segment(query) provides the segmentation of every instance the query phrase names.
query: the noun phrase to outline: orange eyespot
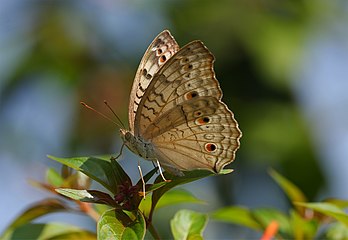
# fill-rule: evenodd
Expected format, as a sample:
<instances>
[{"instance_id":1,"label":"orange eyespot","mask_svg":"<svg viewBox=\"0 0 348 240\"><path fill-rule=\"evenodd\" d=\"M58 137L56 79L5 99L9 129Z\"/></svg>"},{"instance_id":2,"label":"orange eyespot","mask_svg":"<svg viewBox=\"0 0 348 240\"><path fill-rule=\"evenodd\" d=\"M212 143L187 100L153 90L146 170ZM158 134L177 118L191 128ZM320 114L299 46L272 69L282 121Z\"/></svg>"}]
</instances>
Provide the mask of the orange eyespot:
<instances>
[{"instance_id":1,"label":"orange eyespot","mask_svg":"<svg viewBox=\"0 0 348 240\"><path fill-rule=\"evenodd\" d=\"M210 121L209 117L200 117L202 118L198 118L196 121L197 124L202 125L209 123Z\"/></svg>"},{"instance_id":2,"label":"orange eyespot","mask_svg":"<svg viewBox=\"0 0 348 240\"><path fill-rule=\"evenodd\" d=\"M193 91L188 93L185 95L185 97L188 101L189 100L193 98L197 97L200 95L195 91Z\"/></svg>"},{"instance_id":3,"label":"orange eyespot","mask_svg":"<svg viewBox=\"0 0 348 240\"><path fill-rule=\"evenodd\" d=\"M205 146L205 150L209 152L214 152L217 148L217 146L215 144L211 143L206 143Z\"/></svg>"},{"instance_id":4,"label":"orange eyespot","mask_svg":"<svg viewBox=\"0 0 348 240\"><path fill-rule=\"evenodd\" d=\"M160 60L161 63L164 63L167 59L165 55L162 55L159 60Z\"/></svg>"}]
</instances>

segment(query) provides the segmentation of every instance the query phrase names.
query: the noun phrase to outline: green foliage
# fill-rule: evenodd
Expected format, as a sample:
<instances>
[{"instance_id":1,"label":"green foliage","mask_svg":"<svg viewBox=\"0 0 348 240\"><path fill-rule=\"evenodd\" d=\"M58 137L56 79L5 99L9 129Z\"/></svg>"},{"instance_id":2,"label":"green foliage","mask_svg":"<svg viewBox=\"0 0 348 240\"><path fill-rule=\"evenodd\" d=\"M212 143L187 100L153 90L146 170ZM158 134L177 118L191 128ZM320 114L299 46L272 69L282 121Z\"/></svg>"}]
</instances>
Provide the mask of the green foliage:
<instances>
[{"instance_id":1,"label":"green foliage","mask_svg":"<svg viewBox=\"0 0 348 240\"><path fill-rule=\"evenodd\" d=\"M312 239L319 236L319 229L329 223L335 223L322 235L331 236L330 239L346 239L348 227L346 226L348 216L343 210L347 205L347 201L336 199L330 199L325 202L313 203L306 202L306 198L304 194L299 188L275 171L271 169L270 174L279 185L293 204L294 208L289 210L289 214L284 213L277 210L268 208L252 209L252 210L236 206L220 209L212 213L211 217L216 220L236 224L250 228L265 231L270 227L272 222L278 223L277 239ZM334 232L332 229L340 232ZM335 218L338 222L334 222Z\"/></svg>"},{"instance_id":2,"label":"green foliage","mask_svg":"<svg viewBox=\"0 0 348 240\"><path fill-rule=\"evenodd\" d=\"M309 209L311 209L317 212L321 213L325 215L336 219L347 226L348 226L348 215L339 207L333 204L329 203L323 203L325 202L321 203L296 203L296 205L303 206Z\"/></svg>"},{"instance_id":3,"label":"green foliage","mask_svg":"<svg viewBox=\"0 0 348 240\"><path fill-rule=\"evenodd\" d=\"M103 157L91 157L61 158L50 156L50 158L78 171L74 171L63 166L61 174L52 169L48 169L46 175L48 184L31 181L33 185L63 196L65 200L47 199L32 205L13 221L3 234L1 239L18 239L24 236L35 239L142 239L149 234L155 239L161 239L152 221L153 215L156 209L182 203L207 204L185 190L173 188L205 177L230 173L233 170L224 170L219 174L204 170L185 172L183 177L178 177L165 172L165 177L169 181L164 181L160 175L152 183L148 182L156 172L156 168L146 174L143 179L146 184L144 194L142 178L134 184L115 159L107 159ZM343 211L348 205L348 201L337 199L328 199L322 202L316 203L307 202L306 197L299 188L274 170L270 170L270 174L282 189L293 204L293 208L287 213L271 208L248 209L242 206L230 206L218 209L210 213L201 213L190 210L179 210L169 223L174 239L203 239L203 232L207 224L209 216L212 220L243 226L264 233L264 240L273 237L277 239L309 239L320 237L334 239L345 239L348 235L348 215ZM97 229L95 233L73 226L53 223L41 224L33 224L32 221L40 217L55 212L77 212L85 214L97 221ZM89 189L91 185L91 178L106 188L106 192ZM327 226L325 231L321 230L323 226ZM77 207L70 207L73 202Z\"/></svg>"},{"instance_id":4,"label":"green foliage","mask_svg":"<svg viewBox=\"0 0 348 240\"><path fill-rule=\"evenodd\" d=\"M29 223L21 226L15 229L12 233L11 239L27 239L48 240L46 239L53 240L64 239L69 240L86 239L84 240L96 239L96 234L86 230L82 230L76 227L74 227L68 224L48 223L50 224L37 224Z\"/></svg>"},{"instance_id":5,"label":"green foliage","mask_svg":"<svg viewBox=\"0 0 348 240\"><path fill-rule=\"evenodd\" d=\"M213 219L230 223L237 224L253 229L257 230L261 230L262 228L260 224L254 219L252 215L252 211L246 208L239 206L232 206L228 207L222 208L212 213L211 216Z\"/></svg>"},{"instance_id":6,"label":"green foliage","mask_svg":"<svg viewBox=\"0 0 348 240\"><path fill-rule=\"evenodd\" d=\"M171 221L171 227L174 238L174 239L179 240L186 240L184 239L192 240L196 240L203 239L202 233L207 223L208 217L206 214L198 213L193 211L187 210L181 210L176 213L174 217Z\"/></svg>"},{"instance_id":7,"label":"green foliage","mask_svg":"<svg viewBox=\"0 0 348 240\"><path fill-rule=\"evenodd\" d=\"M145 219L142 213L140 212L131 213L128 215L121 210L111 209L103 213L98 223L97 229L98 239L131 239L137 240L138 239L142 239L145 237L146 229L146 224ZM136 216L129 216L134 215Z\"/></svg>"}]
</instances>

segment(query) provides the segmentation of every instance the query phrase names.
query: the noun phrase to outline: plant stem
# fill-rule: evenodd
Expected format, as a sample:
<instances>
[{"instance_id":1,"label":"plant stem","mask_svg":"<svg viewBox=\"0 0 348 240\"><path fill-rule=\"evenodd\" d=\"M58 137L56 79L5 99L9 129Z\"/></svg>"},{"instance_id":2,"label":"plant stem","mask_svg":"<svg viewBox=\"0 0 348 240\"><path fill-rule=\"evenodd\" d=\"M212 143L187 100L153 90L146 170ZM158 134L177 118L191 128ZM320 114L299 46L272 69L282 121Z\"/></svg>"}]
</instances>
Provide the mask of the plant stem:
<instances>
[{"instance_id":1,"label":"plant stem","mask_svg":"<svg viewBox=\"0 0 348 240\"><path fill-rule=\"evenodd\" d=\"M160 240L160 239L159 235L157 231L153 226L151 222L147 224L149 225L147 226L149 231L153 237L154 239L159 240Z\"/></svg>"}]
</instances>

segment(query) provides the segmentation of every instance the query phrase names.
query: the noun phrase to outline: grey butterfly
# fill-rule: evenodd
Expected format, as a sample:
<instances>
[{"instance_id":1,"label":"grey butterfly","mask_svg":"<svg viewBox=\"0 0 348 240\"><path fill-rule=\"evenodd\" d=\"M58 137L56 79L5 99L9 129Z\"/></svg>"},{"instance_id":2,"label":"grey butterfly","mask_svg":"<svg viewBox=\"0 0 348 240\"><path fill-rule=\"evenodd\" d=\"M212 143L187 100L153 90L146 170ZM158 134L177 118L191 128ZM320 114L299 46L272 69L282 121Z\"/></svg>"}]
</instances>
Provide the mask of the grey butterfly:
<instances>
[{"instance_id":1,"label":"grey butterfly","mask_svg":"<svg viewBox=\"0 0 348 240\"><path fill-rule=\"evenodd\" d=\"M222 93L213 69L214 57L201 41L193 41L180 49L170 32L166 29L156 37L146 51L137 70L130 96L129 109L129 130L120 129L121 136L126 146L133 152L145 159L159 163L165 170L177 175L182 175L184 171L189 171L197 169L206 169L218 173L228 164L234 160L236 152L240 145L241 132L233 114L221 100Z\"/></svg>"}]
</instances>

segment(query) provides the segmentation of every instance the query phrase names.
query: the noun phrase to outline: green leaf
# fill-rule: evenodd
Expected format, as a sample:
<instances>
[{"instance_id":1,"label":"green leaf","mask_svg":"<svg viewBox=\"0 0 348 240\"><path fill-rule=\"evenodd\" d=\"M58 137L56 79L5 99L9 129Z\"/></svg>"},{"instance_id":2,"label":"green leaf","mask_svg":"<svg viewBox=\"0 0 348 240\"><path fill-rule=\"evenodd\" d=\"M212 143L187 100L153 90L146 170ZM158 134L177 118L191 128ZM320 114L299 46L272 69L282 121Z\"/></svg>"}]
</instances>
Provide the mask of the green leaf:
<instances>
[{"instance_id":1,"label":"green leaf","mask_svg":"<svg viewBox=\"0 0 348 240\"><path fill-rule=\"evenodd\" d=\"M111 209L111 207L107 205L103 204L96 204L94 205L93 206L95 210L96 210L99 215L101 215L105 212Z\"/></svg>"},{"instance_id":2,"label":"green leaf","mask_svg":"<svg viewBox=\"0 0 348 240\"><path fill-rule=\"evenodd\" d=\"M55 199L48 199L41 201L34 204L27 209L14 220L9 227L10 228L16 228L29 222L37 218L50 213L65 211L70 211L71 209L67 206L63 203L65 202Z\"/></svg>"},{"instance_id":3,"label":"green leaf","mask_svg":"<svg viewBox=\"0 0 348 240\"><path fill-rule=\"evenodd\" d=\"M119 169L117 166L118 164L116 160L111 164L110 160L92 157L84 157L64 158L60 158L52 156L47 156L50 158L74 169L82 172L94 180L98 182L115 195L118 191L118 186L122 183L131 180L124 172L121 167Z\"/></svg>"},{"instance_id":4,"label":"green leaf","mask_svg":"<svg viewBox=\"0 0 348 240\"><path fill-rule=\"evenodd\" d=\"M17 228L12 232L2 238L3 240L29 239L45 240L64 239L69 240L81 239L92 240L96 239L95 233L72 226L69 224L60 224L56 223L44 224L36 224L30 223L21 226Z\"/></svg>"},{"instance_id":5,"label":"green leaf","mask_svg":"<svg viewBox=\"0 0 348 240\"><path fill-rule=\"evenodd\" d=\"M307 200L305 196L301 190L291 182L287 179L274 170L270 168L269 173L275 181L276 181L286 194L292 203L293 202L307 202ZM303 209L298 207L297 206L297 210L301 213L303 213Z\"/></svg>"},{"instance_id":6,"label":"green leaf","mask_svg":"<svg viewBox=\"0 0 348 240\"><path fill-rule=\"evenodd\" d=\"M149 193L154 191L166 185L168 183L164 182L158 182L160 183L150 184L146 185L146 193Z\"/></svg>"},{"instance_id":7,"label":"green leaf","mask_svg":"<svg viewBox=\"0 0 348 240\"><path fill-rule=\"evenodd\" d=\"M184 203L205 204L205 202L197 198L187 191L182 189L172 189L164 194L159 200L157 206L156 204L156 209L167 206L172 205ZM145 198L147 199L143 199L139 207L140 210L146 215L148 215L145 213L149 213L151 208L151 198Z\"/></svg>"},{"instance_id":8,"label":"green leaf","mask_svg":"<svg viewBox=\"0 0 348 240\"><path fill-rule=\"evenodd\" d=\"M127 174L119 164L116 159L112 158L111 159L111 166L114 172L114 175L116 178L117 185L120 185L122 183L128 182L130 186L131 184L132 186L132 182L130 178Z\"/></svg>"},{"instance_id":9,"label":"green leaf","mask_svg":"<svg viewBox=\"0 0 348 240\"><path fill-rule=\"evenodd\" d=\"M335 205L341 209L348 208L348 201L346 200L331 198L327 199L326 198L324 202L330 203Z\"/></svg>"},{"instance_id":10,"label":"green leaf","mask_svg":"<svg viewBox=\"0 0 348 240\"><path fill-rule=\"evenodd\" d=\"M228 207L222 208L212 213L211 217L213 219L221 221L240 225L257 230L261 230L262 228L259 223L255 220L250 210L246 208L237 206L230 206L232 207Z\"/></svg>"},{"instance_id":11,"label":"green leaf","mask_svg":"<svg viewBox=\"0 0 348 240\"><path fill-rule=\"evenodd\" d=\"M46 172L46 176L47 182L51 185L55 187L59 187L63 184L64 180L61 176L55 169L51 168L49 168Z\"/></svg>"},{"instance_id":12,"label":"green leaf","mask_svg":"<svg viewBox=\"0 0 348 240\"><path fill-rule=\"evenodd\" d=\"M173 190L166 192L160 199L156 207L157 208L165 207L166 206L184 203L186 203L205 204L205 202L197 198L189 192L185 190L181 189L173 189Z\"/></svg>"},{"instance_id":13,"label":"green leaf","mask_svg":"<svg viewBox=\"0 0 348 240\"><path fill-rule=\"evenodd\" d=\"M174 217L171 221L171 229L175 240L194 240L203 239L202 233L207 223L208 218L207 214L198 213L190 210L181 210L176 213Z\"/></svg>"},{"instance_id":14,"label":"green leaf","mask_svg":"<svg viewBox=\"0 0 348 240\"><path fill-rule=\"evenodd\" d=\"M158 170L158 167L157 167L153 169L149 172L143 177L145 183L147 183L151 178ZM136 185L138 185L142 187L143 182L142 181L140 178Z\"/></svg>"},{"instance_id":15,"label":"green leaf","mask_svg":"<svg viewBox=\"0 0 348 240\"><path fill-rule=\"evenodd\" d=\"M341 209L335 205L330 203L294 203L297 205L312 209L325 215L332 217L345 224L348 226L348 215Z\"/></svg>"},{"instance_id":16,"label":"green leaf","mask_svg":"<svg viewBox=\"0 0 348 240\"><path fill-rule=\"evenodd\" d=\"M139 212L132 218L121 210L112 209L105 212L101 217L98 223L97 230L98 235L98 239L102 240L106 239L110 240L119 239L142 239L145 237L146 229L146 223L143 215Z\"/></svg>"},{"instance_id":17,"label":"green leaf","mask_svg":"<svg viewBox=\"0 0 348 240\"><path fill-rule=\"evenodd\" d=\"M167 172L164 173L166 179L170 179L172 181L166 182L165 181L165 185L162 187L153 192L152 197L152 203L151 210L149 218L151 219L152 217L153 212L159 200L163 195L165 193L169 190L179 185L185 184L206 177L214 175L222 175L227 174L232 172L233 170L228 169L224 169L218 174L215 173L208 170L196 170L192 171L184 172L184 176L180 177L174 176ZM155 183L163 182L163 180L161 176L160 175L156 178Z\"/></svg>"},{"instance_id":18,"label":"green leaf","mask_svg":"<svg viewBox=\"0 0 348 240\"><path fill-rule=\"evenodd\" d=\"M283 237L288 238L292 238L293 234L291 227L290 221L288 217L289 216L287 216L281 212L275 209L271 209L261 208L262 209L258 209L252 210L252 214L255 220L265 229L266 229L269 224L273 221L276 221L279 225L279 232Z\"/></svg>"},{"instance_id":19,"label":"green leaf","mask_svg":"<svg viewBox=\"0 0 348 240\"><path fill-rule=\"evenodd\" d=\"M56 189L57 192L63 195L72 199L84 202L93 203L104 204L115 207L120 207L109 194L95 190L81 190L64 188L63 188Z\"/></svg>"},{"instance_id":20,"label":"green leaf","mask_svg":"<svg viewBox=\"0 0 348 240\"><path fill-rule=\"evenodd\" d=\"M80 171L75 171L75 172L70 174L66 179L65 177L63 184L60 186L59 187L65 188L82 189L86 189L90 188L91 184L92 181L90 177L87 176L87 175Z\"/></svg>"},{"instance_id":21,"label":"green leaf","mask_svg":"<svg viewBox=\"0 0 348 240\"><path fill-rule=\"evenodd\" d=\"M317 221L316 220L312 220L304 219L303 217L299 215L297 211L293 210L291 210L290 215L290 220L293 231L293 235L294 239L315 239L316 234L319 226Z\"/></svg>"},{"instance_id":22,"label":"green leaf","mask_svg":"<svg viewBox=\"0 0 348 240\"><path fill-rule=\"evenodd\" d=\"M328 229L324 235L326 235L316 239L322 239L339 240L348 239L348 226L340 222L336 222L336 223L330 225Z\"/></svg>"},{"instance_id":23,"label":"green leaf","mask_svg":"<svg viewBox=\"0 0 348 240\"><path fill-rule=\"evenodd\" d=\"M73 211L72 209L67 206L64 202L56 199L47 199L42 201L41 201L34 204L28 208L13 221L8 227L5 231L3 236L0 239L7 239L8 236L11 236L14 231L18 231L16 229L27 224L31 221L44 215L57 212L68 211ZM20 238L13 238L16 239L22 239ZM37 238L32 238L35 239Z\"/></svg>"}]
</instances>

